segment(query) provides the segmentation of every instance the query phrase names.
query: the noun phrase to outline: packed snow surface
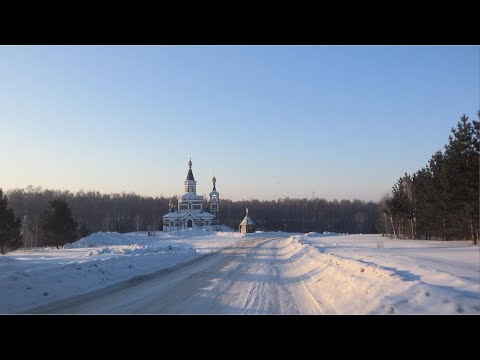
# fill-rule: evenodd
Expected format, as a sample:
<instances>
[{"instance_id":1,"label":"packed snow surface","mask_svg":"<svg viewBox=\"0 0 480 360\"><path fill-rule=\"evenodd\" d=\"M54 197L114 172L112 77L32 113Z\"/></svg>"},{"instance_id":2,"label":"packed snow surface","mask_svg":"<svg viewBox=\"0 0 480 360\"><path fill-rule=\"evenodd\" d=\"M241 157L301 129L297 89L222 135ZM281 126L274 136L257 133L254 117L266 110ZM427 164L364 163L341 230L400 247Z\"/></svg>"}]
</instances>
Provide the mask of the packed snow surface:
<instances>
[{"instance_id":1,"label":"packed snow surface","mask_svg":"<svg viewBox=\"0 0 480 360\"><path fill-rule=\"evenodd\" d=\"M467 242L452 242L390 239L377 235L342 235L327 233L296 234L277 232L269 232L244 235L231 232L180 231L171 233L156 233L155 238L142 233L101 233L93 234L62 249L45 249L31 252L20 250L0 257L0 313L28 312L55 313L100 313L301 314L452 314L470 313L480 315L480 248Z\"/></svg>"},{"instance_id":2,"label":"packed snow surface","mask_svg":"<svg viewBox=\"0 0 480 360\"><path fill-rule=\"evenodd\" d=\"M34 252L19 250L0 257L0 313L11 313L20 312L52 301L85 293L127 280L133 277L158 271L212 252L218 251L237 242L241 238L241 234L230 232L216 232L201 230L188 230L166 233L157 231L154 237L148 236L146 232L124 234L105 232L95 233L61 249L36 249Z\"/></svg>"},{"instance_id":3,"label":"packed snow surface","mask_svg":"<svg viewBox=\"0 0 480 360\"><path fill-rule=\"evenodd\" d=\"M320 282L317 288L326 308L325 313L364 313L449 314L472 313L480 314L480 247L471 245L470 241L433 241L392 239L378 235L353 235L332 237L313 233L293 237L308 248L313 247L321 260L315 268L319 271L314 280Z\"/></svg>"}]
</instances>

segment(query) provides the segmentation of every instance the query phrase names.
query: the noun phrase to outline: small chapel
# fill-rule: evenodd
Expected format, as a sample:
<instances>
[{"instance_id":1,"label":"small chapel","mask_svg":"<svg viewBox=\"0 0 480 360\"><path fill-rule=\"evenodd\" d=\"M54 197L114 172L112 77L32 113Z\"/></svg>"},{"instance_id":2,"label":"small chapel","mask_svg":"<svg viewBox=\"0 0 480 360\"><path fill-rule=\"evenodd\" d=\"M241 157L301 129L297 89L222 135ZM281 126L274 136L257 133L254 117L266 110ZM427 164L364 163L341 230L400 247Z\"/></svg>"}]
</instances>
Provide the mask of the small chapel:
<instances>
[{"instance_id":1,"label":"small chapel","mask_svg":"<svg viewBox=\"0 0 480 360\"><path fill-rule=\"evenodd\" d=\"M209 195L210 199L209 210L203 208L203 197L196 193L196 186L197 182L195 181L192 169L192 163L191 158L188 164L189 168L184 184L185 194L178 196L178 205L177 210L170 199L169 213L163 216L163 231L172 231L192 228L197 229L213 230L218 223L217 217L219 209L219 194L216 189L216 177L212 178L213 188Z\"/></svg>"},{"instance_id":2,"label":"small chapel","mask_svg":"<svg viewBox=\"0 0 480 360\"><path fill-rule=\"evenodd\" d=\"M248 214L248 208L246 208L246 215L245 217L239 225L239 232L244 233L254 233L255 231L255 224Z\"/></svg>"}]
</instances>

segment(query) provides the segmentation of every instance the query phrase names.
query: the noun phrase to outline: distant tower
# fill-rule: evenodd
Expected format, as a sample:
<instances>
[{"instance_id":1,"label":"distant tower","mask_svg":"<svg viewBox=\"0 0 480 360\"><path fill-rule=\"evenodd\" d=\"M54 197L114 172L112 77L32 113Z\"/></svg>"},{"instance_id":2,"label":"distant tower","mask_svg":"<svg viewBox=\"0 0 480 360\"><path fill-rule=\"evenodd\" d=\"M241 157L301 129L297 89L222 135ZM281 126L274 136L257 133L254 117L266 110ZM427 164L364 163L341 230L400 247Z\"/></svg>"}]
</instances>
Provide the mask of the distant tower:
<instances>
[{"instance_id":1,"label":"distant tower","mask_svg":"<svg viewBox=\"0 0 480 360\"><path fill-rule=\"evenodd\" d=\"M188 164L189 168L186 179L184 182L185 193L178 197L178 211L185 210L198 210L202 211L203 203L203 197L196 194L196 187L197 183L194 178L192 170L192 163L191 158Z\"/></svg>"},{"instance_id":2,"label":"distant tower","mask_svg":"<svg viewBox=\"0 0 480 360\"><path fill-rule=\"evenodd\" d=\"M216 189L216 180L215 175L212 179L213 184L213 188L209 195L210 195L210 211L213 215L217 216L219 209L219 194Z\"/></svg>"},{"instance_id":3,"label":"distant tower","mask_svg":"<svg viewBox=\"0 0 480 360\"><path fill-rule=\"evenodd\" d=\"M312 199L315 199L315 191L313 186L312 195Z\"/></svg>"},{"instance_id":4,"label":"distant tower","mask_svg":"<svg viewBox=\"0 0 480 360\"><path fill-rule=\"evenodd\" d=\"M169 207L169 211L170 213L174 211L174 206L172 201L170 198Z\"/></svg>"},{"instance_id":5,"label":"distant tower","mask_svg":"<svg viewBox=\"0 0 480 360\"><path fill-rule=\"evenodd\" d=\"M187 177L184 183L185 187L185 193L196 193L196 182L193 175L192 168L192 166L191 157L188 163L189 169L187 176Z\"/></svg>"}]
</instances>

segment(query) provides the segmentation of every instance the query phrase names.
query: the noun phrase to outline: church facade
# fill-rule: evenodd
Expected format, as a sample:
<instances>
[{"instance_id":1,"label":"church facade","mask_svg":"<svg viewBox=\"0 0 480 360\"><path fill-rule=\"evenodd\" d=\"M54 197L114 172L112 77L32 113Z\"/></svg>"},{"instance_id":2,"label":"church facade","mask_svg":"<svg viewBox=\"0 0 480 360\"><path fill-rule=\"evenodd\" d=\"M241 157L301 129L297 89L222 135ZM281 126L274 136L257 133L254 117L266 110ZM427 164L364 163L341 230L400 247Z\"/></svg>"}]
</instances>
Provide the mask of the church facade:
<instances>
[{"instance_id":1,"label":"church facade","mask_svg":"<svg viewBox=\"0 0 480 360\"><path fill-rule=\"evenodd\" d=\"M172 231L192 228L195 229L202 229L213 230L218 223L217 218L219 207L219 194L216 189L216 177L212 178L213 188L209 195L210 197L209 212L203 208L203 197L196 193L196 182L193 175L191 158L189 162L189 170L185 181L184 182L185 193L178 197L178 204L176 209L171 200L169 206L169 213L163 216L163 231Z\"/></svg>"}]
</instances>

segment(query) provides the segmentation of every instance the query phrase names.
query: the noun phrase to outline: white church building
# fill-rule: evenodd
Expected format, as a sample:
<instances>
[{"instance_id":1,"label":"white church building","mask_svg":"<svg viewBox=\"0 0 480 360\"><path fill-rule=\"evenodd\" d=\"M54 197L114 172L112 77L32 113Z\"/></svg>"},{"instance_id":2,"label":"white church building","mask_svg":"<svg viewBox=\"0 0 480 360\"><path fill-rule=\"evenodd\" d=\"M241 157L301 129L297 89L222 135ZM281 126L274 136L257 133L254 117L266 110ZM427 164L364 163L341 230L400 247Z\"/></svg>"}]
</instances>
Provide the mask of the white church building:
<instances>
[{"instance_id":1,"label":"white church building","mask_svg":"<svg viewBox=\"0 0 480 360\"><path fill-rule=\"evenodd\" d=\"M171 231L191 228L212 230L218 224L217 217L219 209L219 194L216 190L216 178L213 176L213 188L209 195L210 196L209 213L203 207L203 197L196 193L196 182L193 175L191 158L189 162L189 169L186 180L184 181L185 193L178 197L178 207L177 211L170 200L169 209L169 213L163 216L163 231Z\"/></svg>"}]
</instances>

